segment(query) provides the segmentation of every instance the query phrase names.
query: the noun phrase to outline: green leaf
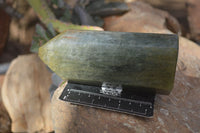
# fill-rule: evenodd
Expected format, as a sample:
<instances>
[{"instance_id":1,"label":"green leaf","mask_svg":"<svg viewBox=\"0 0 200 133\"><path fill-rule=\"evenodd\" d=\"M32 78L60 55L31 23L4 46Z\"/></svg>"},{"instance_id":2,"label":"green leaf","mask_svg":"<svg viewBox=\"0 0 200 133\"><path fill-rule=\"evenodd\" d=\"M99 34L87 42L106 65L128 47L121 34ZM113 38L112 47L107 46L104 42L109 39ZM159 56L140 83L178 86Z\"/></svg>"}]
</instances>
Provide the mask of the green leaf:
<instances>
[{"instance_id":1,"label":"green leaf","mask_svg":"<svg viewBox=\"0 0 200 133\"><path fill-rule=\"evenodd\" d=\"M70 22L71 21L71 17L72 17L71 13L69 9L65 9L63 16L59 18L61 21L66 22Z\"/></svg>"},{"instance_id":2,"label":"green leaf","mask_svg":"<svg viewBox=\"0 0 200 133\"><path fill-rule=\"evenodd\" d=\"M33 39L32 44L30 50L30 51L34 53L38 53L38 50L40 46L39 45L39 40L35 39L34 40L34 36Z\"/></svg>"},{"instance_id":3,"label":"green leaf","mask_svg":"<svg viewBox=\"0 0 200 133\"><path fill-rule=\"evenodd\" d=\"M37 24L36 27L36 32L34 36L33 37L32 45L31 46L30 51L36 53L38 52L39 47L46 43L46 42L56 35L56 33L53 28L51 23L50 25L49 23L48 29L42 28L44 27L39 24ZM49 32L48 30L49 28Z\"/></svg>"},{"instance_id":4,"label":"green leaf","mask_svg":"<svg viewBox=\"0 0 200 133\"><path fill-rule=\"evenodd\" d=\"M48 36L45 34L47 34L44 28L39 24L37 24L36 27L36 33L47 41L49 40Z\"/></svg>"},{"instance_id":5,"label":"green leaf","mask_svg":"<svg viewBox=\"0 0 200 133\"><path fill-rule=\"evenodd\" d=\"M52 23L49 23L47 26L48 31L51 33L52 37L56 36L57 34L53 27Z\"/></svg>"}]
</instances>

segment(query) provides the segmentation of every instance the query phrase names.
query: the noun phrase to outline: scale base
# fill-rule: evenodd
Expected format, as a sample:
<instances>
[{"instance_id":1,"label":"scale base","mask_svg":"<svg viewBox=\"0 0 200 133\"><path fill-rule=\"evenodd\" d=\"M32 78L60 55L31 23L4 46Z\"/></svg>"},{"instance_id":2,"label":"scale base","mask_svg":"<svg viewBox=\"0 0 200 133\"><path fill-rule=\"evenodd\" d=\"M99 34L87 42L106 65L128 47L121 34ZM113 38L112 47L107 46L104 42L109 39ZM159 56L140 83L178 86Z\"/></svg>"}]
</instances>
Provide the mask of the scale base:
<instances>
[{"instance_id":1,"label":"scale base","mask_svg":"<svg viewBox=\"0 0 200 133\"><path fill-rule=\"evenodd\" d=\"M61 95L59 98L60 99L64 101L69 102L73 104L75 104L93 107L103 109L125 113L133 115L136 115L144 117L152 117L153 115L154 106L155 92L151 92L145 93L143 92L133 91L129 89L122 89L122 91L120 95L115 95L115 96L102 93L102 86L93 86L80 84L72 83L68 82Z\"/></svg>"}]
</instances>

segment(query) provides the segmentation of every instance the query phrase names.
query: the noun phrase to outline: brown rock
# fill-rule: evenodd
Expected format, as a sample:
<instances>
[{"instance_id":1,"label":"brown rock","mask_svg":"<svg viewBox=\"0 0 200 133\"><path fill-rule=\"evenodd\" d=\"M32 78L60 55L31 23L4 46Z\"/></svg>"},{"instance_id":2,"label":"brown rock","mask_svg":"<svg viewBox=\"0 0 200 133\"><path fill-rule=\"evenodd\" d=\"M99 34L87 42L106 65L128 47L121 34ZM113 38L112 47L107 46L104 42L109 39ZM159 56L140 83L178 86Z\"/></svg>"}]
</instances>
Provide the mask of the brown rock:
<instances>
[{"instance_id":1,"label":"brown rock","mask_svg":"<svg viewBox=\"0 0 200 133\"><path fill-rule=\"evenodd\" d=\"M153 6L154 7L167 11L171 14L177 18L184 18L187 14L186 5L186 1L188 0L105 0L108 2L116 2L118 1L130 3L131 2L137 1L141 1L149 4Z\"/></svg>"},{"instance_id":2,"label":"brown rock","mask_svg":"<svg viewBox=\"0 0 200 133\"><path fill-rule=\"evenodd\" d=\"M188 18L189 25L192 38L197 41L200 42L200 1L198 0L187 0L187 4Z\"/></svg>"},{"instance_id":3,"label":"brown rock","mask_svg":"<svg viewBox=\"0 0 200 133\"><path fill-rule=\"evenodd\" d=\"M127 133L131 132L148 133L164 133L179 132L183 133L192 132L200 132L199 122L200 124L200 104L199 100L200 94L200 53L197 51L200 51L200 47L195 44L187 39L180 37L179 52L179 56L175 80L174 88L169 96L159 95L156 96L154 114L153 118L143 118L110 111L81 106L72 105L68 103L62 101L58 99L61 93L64 88L65 84L58 88L54 94L52 101L52 112L54 123L55 131L59 133L66 132L75 133L73 132L94 133L103 133L101 132L109 133L118 132ZM109 25L109 28L107 27L107 30L118 31L141 32L169 33L171 33L164 24L165 23L165 19L158 10L154 11L154 9L149 7L145 4L143 9L141 6L135 6L135 11L131 13L127 13L121 17L125 19L114 17L115 21L107 21L107 26ZM147 16L147 11L149 12ZM134 19L129 18L133 17ZM150 8L151 10L147 9Z\"/></svg>"},{"instance_id":4,"label":"brown rock","mask_svg":"<svg viewBox=\"0 0 200 133\"><path fill-rule=\"evenodd\" d=\"M105 27L104 25L105 30L112 31L117 31L132 32L130 31L139 32L149 32L156 33L154 32L165 33L172 33L170 32L179 33L179 35L181 31L180 26L177 20L166 12L161 10L157 9L154 8L149 5L142 2L137 2L137 1L130 4L129 3L130 12L127 13L121 16L113 16L105 18ZM171 32L168 31L170 30Z\"/></svg>"},{"instance_id":5,"label":"brown rock","mask_svg":"<svg viewBox=\"0 0 200 133\"><path fill-rule=\"evenodd\" d=\"M129 3L132 2L137 1L141 1L149 4L152 5L152 6L165 11L169 12L170 14L171 15L177 19L178 19L178 20L180 24L182 35L190 37L189 36L189 29L187 17L187 0L106 0L109 1L121 1Z\"/></svg>"},{"instance_id":6,"label":"brown rock","mask_svg":"<svg viewBox=\"0 0 200 133\"><path fill-rule=\"evenodd\" d=\"M23 56L20 56L14 60L12 62L6 74L3 85L2 90L2 99L5 106L11 118L12 122L12 132L32 132L41 131L48 132L52 131L52 123L51 114L50 107L51 109L50 102L50 98L48 90L51 84L51 75L48 71L45 65L40 60L37 55L27 55Z\"/></svg>"},{"instance_id":7,"label":"brown rock","mask_svg":"<svg viewBox=\"0 0 200 133\"><path fill-rule=\"evenodd\" d=\"M157 8L162 9L169 12L171 14L177 18L183 18L187 15L186 6L186 1L188 0L143 0L141 1L146 2Z\"/></svg>"}]
</instances>

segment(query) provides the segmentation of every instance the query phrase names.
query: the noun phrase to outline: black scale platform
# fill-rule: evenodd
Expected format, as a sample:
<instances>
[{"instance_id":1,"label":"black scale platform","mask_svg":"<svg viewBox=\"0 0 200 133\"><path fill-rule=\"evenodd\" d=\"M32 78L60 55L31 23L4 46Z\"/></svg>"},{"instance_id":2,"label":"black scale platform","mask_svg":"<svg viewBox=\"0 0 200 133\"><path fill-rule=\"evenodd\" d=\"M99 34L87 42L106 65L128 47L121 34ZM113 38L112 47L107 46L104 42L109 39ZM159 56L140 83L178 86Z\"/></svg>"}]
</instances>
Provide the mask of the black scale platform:
<instances>
[{"instance_id":1,"label":"black scale platform","mask_svg":"<svg viewBox=\"0 0 200 133\"><path fill-rule=\"evenodd\" d=\"M64 89L60 97L59 96L60 99L70 103L75 104L87 106L104 109L114 111L131 114L132 115L136 115L144 117L149 117L153 116L154 102L155 94L154 92L142 93L137 91L123 90L122 91L120 96L114 96L103 94L101 92L101 86L92 86L80 84L72 83L68 83Z\"/></svg>"}]
</instances>

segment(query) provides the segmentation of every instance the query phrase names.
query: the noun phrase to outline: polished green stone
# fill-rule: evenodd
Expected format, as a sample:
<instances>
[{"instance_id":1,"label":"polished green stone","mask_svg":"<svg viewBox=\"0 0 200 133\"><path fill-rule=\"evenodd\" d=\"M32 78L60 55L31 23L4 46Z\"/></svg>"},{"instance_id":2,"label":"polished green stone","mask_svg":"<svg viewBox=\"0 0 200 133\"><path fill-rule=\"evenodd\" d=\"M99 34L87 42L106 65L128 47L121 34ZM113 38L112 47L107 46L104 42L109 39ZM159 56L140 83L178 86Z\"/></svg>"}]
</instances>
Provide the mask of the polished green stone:
<instances>
[{"instance_id":1,"label":"polished green stone","mask_svg":"<svg viewBox=\"0 0 200 133\"><path fill-rule=\"evenodd\" d=\"M154 88L158 93L165 94L169 94L173 86L178 53L178 39L177 35L167 34L134 33L122 32L94 31L79 31L69 30L57 36L39 48L39 56L49 67L63 79L83 83L96 83L100 84L103 82L119 83L125 86L142 87L149 89Z\"/></svg>"}]
</instances>

